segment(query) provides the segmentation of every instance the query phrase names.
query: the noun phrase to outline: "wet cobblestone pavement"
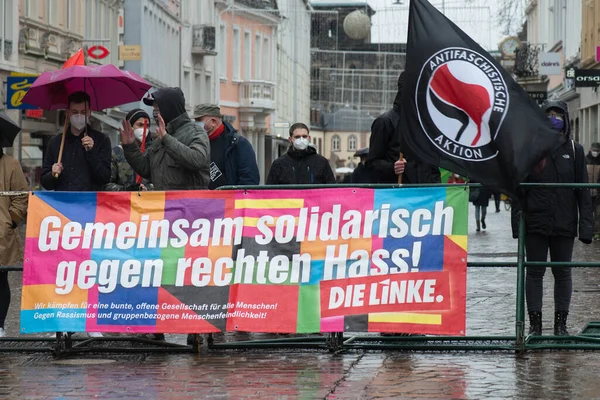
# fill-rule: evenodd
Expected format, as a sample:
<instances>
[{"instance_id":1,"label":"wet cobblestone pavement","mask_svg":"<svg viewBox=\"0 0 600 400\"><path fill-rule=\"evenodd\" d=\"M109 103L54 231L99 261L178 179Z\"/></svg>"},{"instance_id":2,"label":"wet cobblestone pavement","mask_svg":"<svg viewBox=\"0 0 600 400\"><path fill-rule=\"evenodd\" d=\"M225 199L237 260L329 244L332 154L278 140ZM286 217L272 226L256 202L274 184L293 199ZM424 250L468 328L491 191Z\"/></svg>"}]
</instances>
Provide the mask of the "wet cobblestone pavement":
<instances>
[{"instance_id":1,"label":"wet cobblestone pavement","mask_svg":"<svg viewBox=\"0 0 600 400\"><path fill-rule=\"evenodd\" d=\"M262 350L244 351L204 350L199 354L115 354L81 355L64 359L55 359L49 354L26 354L0 353L0 399L127 399L132 398L155 399L237 399L250 398L298 399L559 399L600 398L600 386L598 382L600 352L566 351L532 351L520 356L511 352L464 352L406 353L390 351L350 351L336 355L323 350ZM514 335L516 272L515 268L469 268L467 285L467 335ZM516 254L516 241L511 238L508 212L488 214L488 231L475 234L474 221L470 222L469 261L514 261ZM569 328L575 334L589 321L600 321L599 313L600 271L592 268L574 269L574 289ZM13 301L7 326L9 335L18 334L18 311L20 303L20 273L11 273L10 278L13 290ZM544 334L550 334L553 314L552 293L552 274L548 271L545 281ZM576 244L576 260L595 261L600 257L600 241L587 246ZM168 335L168 341L184 343L184 335ZM227 334L228 339L245 339L249 335Z\"/></svg>"}]
</instances>

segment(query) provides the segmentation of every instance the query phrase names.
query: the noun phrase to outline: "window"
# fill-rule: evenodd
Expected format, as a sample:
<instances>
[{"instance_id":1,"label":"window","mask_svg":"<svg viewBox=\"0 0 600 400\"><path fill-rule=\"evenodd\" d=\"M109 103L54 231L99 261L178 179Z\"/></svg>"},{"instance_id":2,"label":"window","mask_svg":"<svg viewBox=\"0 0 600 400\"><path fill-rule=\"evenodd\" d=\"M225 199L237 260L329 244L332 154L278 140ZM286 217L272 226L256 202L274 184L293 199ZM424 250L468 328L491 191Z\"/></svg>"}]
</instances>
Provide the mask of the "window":
<instances>
[{"instance_id":1,"label":"window","mask_svg":"<svg viewBox=\"0 0 600 400\"><path fill-rule=\"evenodd\" d=\"M38 7L37 9L38 4L38 0L26 0L25 5L25 15L30 18L34 19L38 17Z\"/></svg>"},{"instance_id":2,"label":"window","mask_svg":"<svg viewBox=\"0 0 600 400\"><path fill-rule=\"evenodd\" d=\"M260 35L256 35L255 37L254 56L254 64L253 79L258 80L259 80L261 76L260 72L261 62L260 64L261 58L261 39Z\"/></svg>"},{"instance_id":3,"label":"window","mask_svg":"<svg viewBox=\"0 0 600 400\"><path fill-rule=\"evenodd\" d=\"M332 151L334 151L336 152L340 151L340 138L338 135L334 135L332 138Z\"/></svg>"},{"instance_id":4,"label":"window","mask_svg":"<svg viewBox=\"0 0 600 400\"><path fill-rule=\"evenodd\" d=\"M191 81L190 83L191 76L190 71L184 71L183 82L183 89L184 97L186 100L186 106L190 106L190 91Z\"/></svg>"},{"instance_id":5,"label":"window","mask_svg":"<svg viewBox=\"0 0 600 400\"><path fill-rule=\"evenodd\" d=\"M240 80L241 76L241 53L242 49L241 48L240 29L234 26L233 33L233 80Z\"/></svg>"},{"instance_id":6,"label":"window","mask_svg":"<svg viewBox=\"0 0 600 400\"><path fill-rule=\"evenodd\" d=\"M219 75L221 79L227 79L227 47L226 42L227 36L226 38L227 29L226 25L220 25L219 32L219 50L218 48L219 66L218 64Z\"/></svg>"},{"instance_id":7,"label":"window","mask_svg":"<svg viewBox=\"0 0 600 400\"><path fill-rule=\"evenodd\" d=\"M348 139L348 151L356 151L357 143L357 139L355 135L351 135Z\"/></svg>"},{"instance_id":8,"label":"window","mask_svg":"<svg viewBox=\"0 0 600 400\"><path fill-rule=\"evenodd\" d=\"M202 76L200 72L195 72L194 76L194 80L193 103L195 105L201 104L203 102L204 96L203 91L205 90L209 90L209 88L203 88L202 85Z\"/></svg>"},{"instance_id":9,"label":"window","mask_svg":"<svg viewBox=\"0 0 600 400\"><path fill-rule=\"evenodd\" d=\"M204 103L209 103L213 102L212 97L212 86L211 77L212 76L208 75L205 78L205 85L203 93L204 93Z\"/></svg>"},{"instance_id":10,"label":"window","mask_svg":"<svg viewBox=\"0 0 600 400\"><path fill-rule=\"evenodd\" d=\"M270 81L271 78L270 73L271 59L270 50L270 43L269 38L265 37L263 43L263 48L264 56L263 58L264 62L262 67L263 76L263 80L268 81Z\"/></svg>"},{"instance_id":11,"label":"window","mask_svg":"<svg viewBox=\"0 0 600 400\"><path fill-rule=\"evenodd\" d=\"M58 5L57 5L55 0L47 0L46 10L47 22L49 25L53 26L57 26L58 24L58 20L57 16L58 10Z\"/></svg>"},{"instance_id":12,"label":"window","mask_svg":"<svg viewBox=\"0 0 600 400\"><path fill-rule=\"evenodd\" d=\"M244 35L244 77L245 80L251 80L251 59L252 55L251 46L251 39L250 32L245 32Z\"/></svg>"}]
</instances>

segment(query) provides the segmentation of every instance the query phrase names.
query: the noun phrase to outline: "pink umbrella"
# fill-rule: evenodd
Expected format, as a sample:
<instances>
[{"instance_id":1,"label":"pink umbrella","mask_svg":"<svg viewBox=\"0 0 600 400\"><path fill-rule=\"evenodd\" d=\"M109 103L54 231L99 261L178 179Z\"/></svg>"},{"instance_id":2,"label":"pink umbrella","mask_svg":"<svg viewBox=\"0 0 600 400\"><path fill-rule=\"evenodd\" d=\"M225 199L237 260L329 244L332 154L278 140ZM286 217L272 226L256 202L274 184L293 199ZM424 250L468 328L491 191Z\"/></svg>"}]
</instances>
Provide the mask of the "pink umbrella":
<instances>
[{"instance_id":1,"label":"pink umbrella","mask_svg":"<svg viewBox=\"0 0 600 400\"><path fill-rule=\"evenodd\" d=\"M153 86L135 73L119 69L111 64L97 66L81 66L77 65L62 69L42 73L35 81L22 100L23 103L34 105L47 110L66 109L68 96L73 93L79 91L87 92L91 100L90 108L97 111L124 104L141 100L146 92Z\"/></svg>"}]
</instances>

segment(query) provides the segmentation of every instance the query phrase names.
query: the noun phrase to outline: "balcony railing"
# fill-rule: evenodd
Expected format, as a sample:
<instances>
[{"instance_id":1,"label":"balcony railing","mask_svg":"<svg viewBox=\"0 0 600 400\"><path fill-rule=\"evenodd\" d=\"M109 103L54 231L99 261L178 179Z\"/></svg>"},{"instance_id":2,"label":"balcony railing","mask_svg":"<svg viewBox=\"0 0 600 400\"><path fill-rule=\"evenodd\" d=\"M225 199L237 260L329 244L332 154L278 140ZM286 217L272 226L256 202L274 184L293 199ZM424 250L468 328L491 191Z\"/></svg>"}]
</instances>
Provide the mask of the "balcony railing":
<instances>
[{"instance_id":1,"label":"balcony railing","mask_svg":"<svg viewBox=\"0 0 600 400\"><path fill-rule=\"evenodd\" d=\"M539 68L538 63L539 55L544 49L544 44L524 44L519 48L517 50L515 56L514 72L517 77L522 78L536 78L539 74Z\"/></svg>"},{"instance_id":2,"label":"balcony railing","mask_svg":"<svg viewBox=\"0 0 600 400\"><path fill-rule=\"evenodd\" d=\"M268 110L275 110L275 83L264 81L245 81L240 84L240 106L244 108L260 108Z\"/></svg>"}]
</instances>

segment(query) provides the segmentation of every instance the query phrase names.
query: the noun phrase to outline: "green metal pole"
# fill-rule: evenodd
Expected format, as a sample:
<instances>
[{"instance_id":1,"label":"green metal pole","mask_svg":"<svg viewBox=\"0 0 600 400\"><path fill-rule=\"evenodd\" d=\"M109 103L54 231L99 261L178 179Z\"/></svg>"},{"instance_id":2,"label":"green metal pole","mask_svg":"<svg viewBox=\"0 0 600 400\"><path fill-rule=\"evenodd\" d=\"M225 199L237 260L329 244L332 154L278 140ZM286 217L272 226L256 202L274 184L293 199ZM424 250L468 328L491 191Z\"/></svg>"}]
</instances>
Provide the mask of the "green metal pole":
<instances>
[{"instance_id":1,"label":"green metal pole","mask_svg":"<svg viewBox=\"0 0 600 400\"><path fill-rule=\"evenodd\" d=\"M525 350L525 317L524 313L525 305L524 297L525 291L525 221L522 210L519 214L518 252L517 259L517 286L516 309L516 345L520 352Z\"/></svg>"}]
</instances>

